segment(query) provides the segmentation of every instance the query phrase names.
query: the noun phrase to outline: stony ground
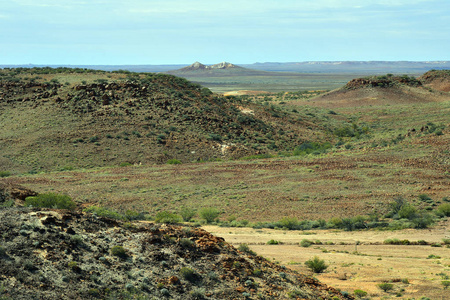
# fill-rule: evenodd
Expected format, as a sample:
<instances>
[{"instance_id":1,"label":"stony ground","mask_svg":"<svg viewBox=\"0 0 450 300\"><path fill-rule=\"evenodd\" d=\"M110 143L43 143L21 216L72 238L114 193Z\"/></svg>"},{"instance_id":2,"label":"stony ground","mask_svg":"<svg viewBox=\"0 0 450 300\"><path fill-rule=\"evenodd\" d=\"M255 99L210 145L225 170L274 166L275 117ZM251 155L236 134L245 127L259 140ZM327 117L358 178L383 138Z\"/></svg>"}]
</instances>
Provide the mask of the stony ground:
<instances>
[{"instance_id":1,"label":"stony ground","mask_svg":"<svg viewBox=\"0 0 450 300\"><path fill-rule=\"evenodd\" d=\"M150 223L125 223L84 213L49 209L3 208L0 212L0 299L165 299L314 299L350 299L335 289L328 287L314 279L277 265L251 253L241 252L223 240L200 228Z\"/></svg>"}]
</instances>

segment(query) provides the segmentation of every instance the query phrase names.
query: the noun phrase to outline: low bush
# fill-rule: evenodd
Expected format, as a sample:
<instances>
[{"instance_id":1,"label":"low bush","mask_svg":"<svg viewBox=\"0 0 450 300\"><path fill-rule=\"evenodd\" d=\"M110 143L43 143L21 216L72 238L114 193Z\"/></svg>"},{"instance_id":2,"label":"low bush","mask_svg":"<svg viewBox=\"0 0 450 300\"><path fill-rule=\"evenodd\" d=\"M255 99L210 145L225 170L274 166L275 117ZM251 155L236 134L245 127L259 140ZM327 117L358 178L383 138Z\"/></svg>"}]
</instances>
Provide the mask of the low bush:
<instances>
[{"instance_id":1,"label":"low bush","mask_svg":"<svg viewBox=\"0 0 450 300\"><path fill-rule=\"evenodd\" d=\"M185 248L189 248L193 246L194 244L194 242L188 238L181 238L180 243L181 246Z\"/></svg>"},{"instance_id":2,"label":"low bush","mask_svg":"<svg viewBox=\"0 0 450 300\"><path fill-rule=\"evenodd\" d=\"M267 244L270 245L278 245L279 243L280 242L272 239L268 241Z\"/></svg>"},{"instance_id":3,"label":"low bush","mask_svg":"<svg viewBox=\"0 0 450 300\"><path fill-rule=\"evenodd\" d=\"M182 208L180 212L181 218L182 216L183 221L188 222L196 215L196 211L193 209L186 208Z\"/></svg>"},{"instance_id":4,"label":"low bush","mask_svg":"<svg viewBox=\"0 0 450 300\"><path fill-rule=\"evenodd\" d=\"M303 290L296 290L288 292L288 296L289 298L300 299L305 298L310 296L306 294L308 293L301 291Z\"/></svg>"},{"instance_id":5,"label":"low bush","mask_svg":"<svg viewBox=\"0 0 450 300\"><path fill-rule=\"evenodd\" d=\"M437 214L440 215L447 217L450 217L450 203L443 203L445 204L441 204L437 209Z\"/></svg>"},{"instance_id":6,"label":"low bush","mask_svg":"<svg viewBox=\"0 0 450 300\"><path fill-rule=\"evenodd\" d=\"M313 244L315 243L313 242L312 241L307 239L303 239L300 243L300 246L303 247L309 247Z\"/></svg>"},{"instance_id":7,"label":"low bush","mask_svg":"<svg viewBox=\"0 0 450 300\"><path fill-rule=\"evenodd\" d=\"M164 223L173 224L181 222L181 217L178 215L177 214L166 211L163 211L156 214L155 221L157 223Z\"/></svg>"},{"instance_id":8,"label":"low bush","mask_svg":"<svg viewBox=\"0 0 450 300\"><path fill-rule=\"evenodd\" d=\"M298 229L299 221L295 218L284 217L278 222L281 226L281 228L285 228L291 230L293 230Z\"/></svg>"},{"instance_id":9,"label":"low bush","mask_svg":"<svg viewBox=\"0 0 450 300\"><path fill-rule=\"evenodd\" d=\"M200 210L199 214L201 218L205 220L208 224L213 222L217 219L220 214L220 210L219 212L216 208L204 208Z\"/></svg>"},{"instance_id":10,"label":"low bush","mask_svg":"<svg viewBox=\"0 0 450 300\"><path fill-rule=\"evenodd\" d=\"M76 205L72 200L70 196L53 193L48 193L44 194L38 194L37 196L27 197L25 200L25 206L42 207L48 208L67 209L71 210L75 209Z\"/></svg>"},{"instance_id":11,"label":"low bush","mask_svg":"<svg viewBox=\"0 0 450 300\"><path fill-rule=\"evenodd\" d=\"M448 289L448 288L450 285L450 281L444 280L446 281L441 281L442 286L443 284L444 289Z\"/></svg>"},{"instance_id":12,"label":"low bush","mask_svg":"<svg viewBox=\"0 0 450 300\"><path fill-rule=\"evenodd\" d=\"M85 212L92 213L98 216L103 217L119 220L123 220L125 218L121 214L113 210L107 208L96 206L92 206L85 208L83 211Z\"/></svg>"},{"instance_id":13,"label":"low bush","mask_svg":"<svg viewBox=\"0 0 450 300\"><path fill-rule=\"evenodd\" d=\"M11 176L11 172L7 171L0 171L0 177L4 178L2 177L7 177Z\"/></svg>"},{"instance_id":14,"label":"low bush","mask_svg":"<svg viewBox=\"0 0 450 300\"><path fill-rule=\"evenodd\" d=\"M183 278L191 282L197 281L196 280L196 276L197 278L195 271L187 267L183 267L182 269L181 267L180 273Z\"/></svg>"},{"instance_id":15,"label":"low bush","mask_svg":"<svg viewBox=\"0 0 450 300\"><path fill-rule=\"evenodd\" d=\"M377 285L379 288L385 292L387 292L393 289L393 284L389 283L381 283Z\"/></svg>"},{"instance_id":16,"label":"low bush","mask_svg":"<svg viewBox=\"0 0 450 300\"><path fill-rule=\"evenodd\" d=\"M147 218L145 213L143 212L139 212L131 210L127 210L124 215L124 217L125 219L130 221L137 220L146 220Z\"/></svg>"},{"instance_id":17,"label":"low bush","mask_svg":"<svg viewBox=\"0 0 450 300\"><path fill-rule=\"evenodd\" d=\"M332 147L331 143L327 142L322 144L313 142L306 142L295 148L295 149L293 153L294 156L302 156L310 154L319 155L317 154L325 153L328 149L332 148Z\"/></svg>"},{"instance_id":18,"label":"low bush","mask_svg":"<svg viewBox=\"0 0 450 300\"><path fill-rule=\"evenodd\" d=\"M362 298L366 296L367 296L368 293L365 291L358 289L356 290L354 290L354 295L358 297L358 298Z\"/></svg>"},{"instance_id":19,"label":"low bush","mask_svg":"<svg viewBox=\"0 0 450 300\"><path fill-rule=\"evenodd\" d=\"M127 256L127 254L125 248L121 246L115 246L111 248L111 253L114 257L115 256L122 258L126 258Z\"/></svg>"},{"instance_id":20,"label":"low bush","mask_svg":"<svg viewBox=\"0 0 450 300\"><path fill-rule=\"evenodd\" d=\"M328 265L325 264L325 261L320 259L316 256L314 258L309 260L305 262L305 265L309 268L315 273L321 273L328 268Z\"/></svg>"},{"instance_id":21,"label":"low bush","mask_svg":"<svg viewBox=\"0 0 450 300\"><path fill-rule=\"evenodd\" d=\"M181 164L182 162L180 160L176 159L169 159L167 162L167 164Z\"/></svg>"},{"instance_id":22,"label":"low bush","mask_svg":"<svg viewBox=\"0 0 450 300\"><path fill-rule=\"evenodd\" d=\"M244 243L245 244L240 244L238 248L239 251L249 254L256 255L256 253L250 249L248 245Z\"/></svg>"}]
</instances>

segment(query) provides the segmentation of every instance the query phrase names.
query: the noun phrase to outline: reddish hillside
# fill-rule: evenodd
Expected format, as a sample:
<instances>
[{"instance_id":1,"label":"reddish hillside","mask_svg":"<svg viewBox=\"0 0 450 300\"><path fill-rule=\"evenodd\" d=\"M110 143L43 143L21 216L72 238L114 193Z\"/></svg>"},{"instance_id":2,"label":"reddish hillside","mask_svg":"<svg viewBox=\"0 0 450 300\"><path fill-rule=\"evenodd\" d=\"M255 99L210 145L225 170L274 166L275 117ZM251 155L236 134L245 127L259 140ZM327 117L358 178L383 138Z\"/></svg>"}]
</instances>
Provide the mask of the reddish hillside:
<instances>
[{"instance_id":1,"label":"reddish hillside","mask_svg":"<svg viewBox=\"0 0 450 300\"><path fill-rule=\"evenodd\" d=\"M335 107L352 107L374 105L403 104L433 102L438 102L443 101L448 98L440 93L431 91L422 86L422 82L412 77L404 76L400 77L388 76L380 76L376 77L371 77L355 79L349 82L343 87L322 95L312 100L310 104L332 108Z\"/></svg>"},{"instance_id":2,"label":"reddish hillside","mask_svg":"<svg viewBox=\"0 0 450 300\"><path fill-rule=\"evenodd\" d=\"M422 81L423 85L439 91L448 92L450 92L450 70L432 70L422 75L419 79Z\"/></svg>"}]
</instances>

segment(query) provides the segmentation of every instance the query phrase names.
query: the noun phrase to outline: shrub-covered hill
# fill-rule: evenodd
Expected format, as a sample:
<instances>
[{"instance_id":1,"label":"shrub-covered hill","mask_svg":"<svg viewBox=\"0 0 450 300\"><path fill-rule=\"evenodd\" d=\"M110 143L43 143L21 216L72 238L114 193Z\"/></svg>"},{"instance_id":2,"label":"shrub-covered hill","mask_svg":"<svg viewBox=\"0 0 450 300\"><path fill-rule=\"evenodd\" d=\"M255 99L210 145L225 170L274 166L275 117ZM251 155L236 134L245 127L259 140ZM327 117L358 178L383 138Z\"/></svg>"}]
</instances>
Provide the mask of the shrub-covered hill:
<instances>
[{"instance_id":1,"label":"shrub-covered hill","mask_svg":"<svg viewBox=\"0 0 450 300\"><path fill-rule=\"evenodd\" d=\"M445 92L450 92L450 70L432 70L424 74L419 78L425 86L433 88L433 89Z\"/></svg>"},{"instance_id":2,"label":"shrub-covered hill","mask_svg":"<svg viewBox=\"0 0 450 300\"><path fill-rule=\"evenodd\" d=\"M313 102L322 106L331 107L349 107L375 105L408 104L448 101L448 96L438 91L434 91L424 86L423 78L417 78L405 75L403 76L395 76L389 74L382 76L374 76L362 78L357 78L350 81L343 87L317 97L313 99Z\"/></svg>"},{"instance_id":3,"label":"shrub-covered hill","mask_svg":"<svg viewBox=\"0 0 450 300\"><path fill-rule=\"evenodd\" d=\"M10 208L0 209L0 299L6 299L354 299L311 278L274 264L252 253L238 251L219 237L214 236L199 228L183 226L146 223L123 223L89 214L58 210L40 209Z\"/></svg>"},{"instance_id":4,"label":"shrub-covered hill","mask_svg":"<svg viewBox=\"0 0 450 300\"><path fill-rule=\"evenodd\" d=\"M7 168L22 169L22 171L97 166L126 163L166 162L170 159L176 159L183 162L224 158L235 158L274 151L290 150L307 140L324 140L324 125L316 124L314 118L300 112L284 110L278 107L258 105L238 98L221 96L179 77L162 74L119 72L111 73L91 70L58 68L31 69L0 69L0 163Z\"/></svg>"}]
</instances>

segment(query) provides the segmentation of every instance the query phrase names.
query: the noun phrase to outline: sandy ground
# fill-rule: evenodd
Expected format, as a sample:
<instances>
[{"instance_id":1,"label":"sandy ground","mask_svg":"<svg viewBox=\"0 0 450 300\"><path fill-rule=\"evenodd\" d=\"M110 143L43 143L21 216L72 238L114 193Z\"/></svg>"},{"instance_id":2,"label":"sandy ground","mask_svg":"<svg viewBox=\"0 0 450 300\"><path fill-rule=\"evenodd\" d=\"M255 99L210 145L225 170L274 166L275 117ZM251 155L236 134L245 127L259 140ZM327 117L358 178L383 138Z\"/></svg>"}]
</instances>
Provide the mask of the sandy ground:
<instances>
[{"instance_id":1,"label":"sandy ground","mask_svg":"<svg viewBox=\"0 0 450 300\"><path fill-rule=\"evenodd\" d=\"M424 296L433 299L450 299L450 290L445 290L441 282L445 279L445 275L450 276L450 249L445 246L439 247L433 247L429 245L386 245L382 243L387 239L408 240L412 242L423 240L429 243L442 243L442 238L450 238L450 222L446 221L432 229L420 230L380 231L357 231L353 232L324 230L319 230L306 232L243 228L223 228L215 226L203 226L206 230L224 238L228 242L236 246L242 243L247 243L254 252L270 260L298 271L309 274L329 285L351 293L357 289L365 290L371 299L419 299ZM322 274L314 274L305 267L304 262L315 256L324 259L330 267ZM377 285L383 282L390 282L394 283L394 289L387 293L379 289ZM313 241L320 241L323 245L315 244L307 248L298 246L304 238ZM278 245L267 245L268 241L273 239L282 243ZM428 258L433 254L436 258Z\"/></svg>"}]
</instances>

